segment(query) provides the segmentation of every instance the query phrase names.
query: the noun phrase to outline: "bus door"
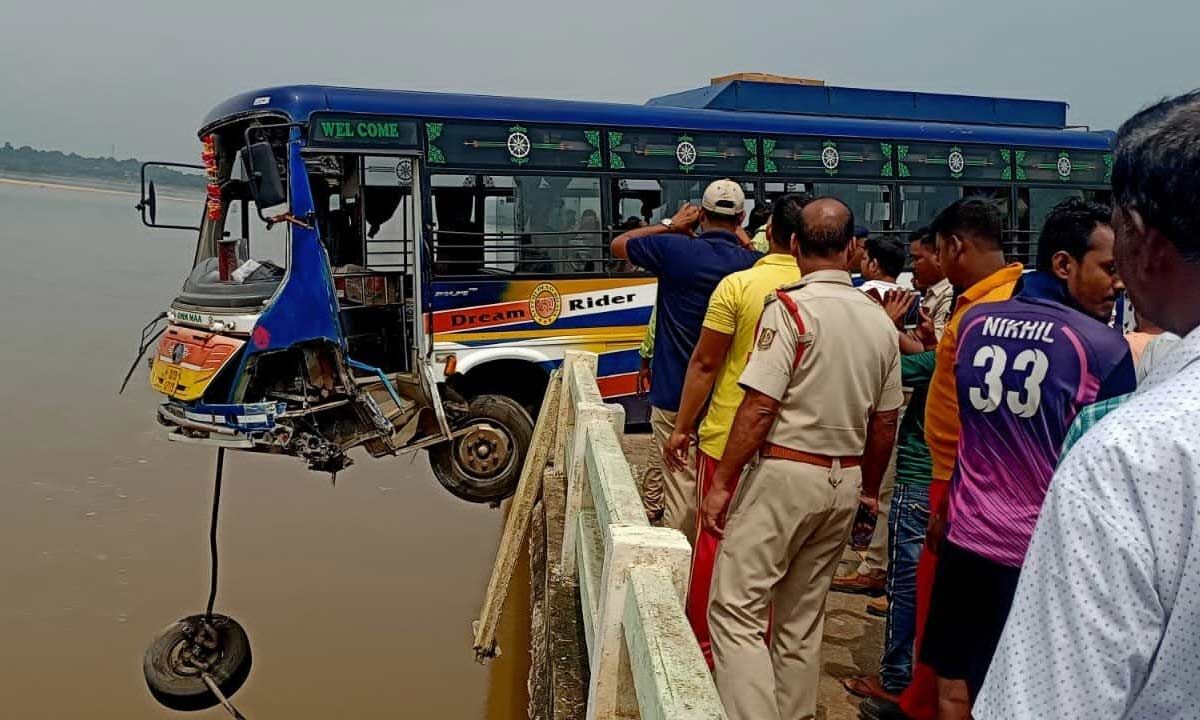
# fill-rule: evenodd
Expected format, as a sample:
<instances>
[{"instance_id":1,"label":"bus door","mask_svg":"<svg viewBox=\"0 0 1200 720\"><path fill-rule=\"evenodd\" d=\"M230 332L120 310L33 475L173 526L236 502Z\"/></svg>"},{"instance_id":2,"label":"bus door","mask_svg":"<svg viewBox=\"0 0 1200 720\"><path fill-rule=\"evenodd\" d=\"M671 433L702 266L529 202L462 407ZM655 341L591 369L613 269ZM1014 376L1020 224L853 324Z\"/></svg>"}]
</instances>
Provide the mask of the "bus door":
<instances>
[{"instance_id":1,"label":"bus door","mask_svg":"<svg viewBox=\"0 0 1200 720\"><path fill-rule=\"evenodd\" d=\"M430 364L431 340L424 327L421 298L422 267L426 261L423 234L419 155L390 156L365 156L362 161L364 234L365 238L364 254L367 271L374 276L381 275L399 279L399 312L389 316L403 332L403 344L396 343L395 352L403 350L406 364L403 370L411 374L434 412L442 433L448 437L450 430Z\"/></svg>"},{"instance_id":2,"label":"bus door","mask_svg":"<svg viewBox=\"0 0 1200 720\"><path fill-rule=\"evenodd\" d=\"M329 249L343 330L351 358L389 373L413 373L418 355L420 331L419 290L420 277L418 253L421 224L418 157L407 156L331 155L332 174L339 182L329 182L325 190L328 198L316 202L328 208L322 234Z\"/></svg>"}]
</instances>

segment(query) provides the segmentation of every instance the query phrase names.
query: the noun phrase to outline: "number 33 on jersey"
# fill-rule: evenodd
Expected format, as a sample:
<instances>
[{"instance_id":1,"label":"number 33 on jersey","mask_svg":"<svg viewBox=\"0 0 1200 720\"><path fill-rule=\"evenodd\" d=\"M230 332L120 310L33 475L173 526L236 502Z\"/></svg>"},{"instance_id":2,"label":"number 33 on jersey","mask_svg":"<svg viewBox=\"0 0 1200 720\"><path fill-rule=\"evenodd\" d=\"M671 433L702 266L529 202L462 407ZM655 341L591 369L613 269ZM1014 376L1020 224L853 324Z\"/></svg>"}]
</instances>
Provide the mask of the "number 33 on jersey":
<instances>
[{"instance_id":1,"label":"number 33 on jersey","mask_svg":"<svg viewBox=\"0 0 1200 720\"><path fill-rule=\"evenodd\" d=\"M959 468L985 473L990 465L1018 471L1023 468L1039 476L1054 467L1066 432L1081 407L1107 397L1132 391L1134 381L1128 347L1118 331L1061 304L1043 299L1018 296L1007 301L971 307L961 322L955 371L961 423Z\"/></svg>"}]
</instances>

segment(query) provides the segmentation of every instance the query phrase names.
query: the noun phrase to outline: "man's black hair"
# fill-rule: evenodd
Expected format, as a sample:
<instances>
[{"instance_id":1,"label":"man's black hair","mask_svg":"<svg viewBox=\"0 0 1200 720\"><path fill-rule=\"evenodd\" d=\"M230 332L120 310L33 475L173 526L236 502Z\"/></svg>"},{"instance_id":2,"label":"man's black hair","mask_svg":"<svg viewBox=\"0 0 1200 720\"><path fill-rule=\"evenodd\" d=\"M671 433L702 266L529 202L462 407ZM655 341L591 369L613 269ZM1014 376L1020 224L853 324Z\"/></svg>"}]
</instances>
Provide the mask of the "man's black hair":
<instances>
[{"instance_id":1,"label":"man's black hair","mask_svg":"<svg viewBox=\"0 0 1200 720\"><path fill-rule=\"evenodd\" d=\"M794 235L799 239L803 223L801 215L804 206L810 202L809 196L804 193L792 193L780 197L775 200L772 207L771 222L771 235L777 246L790 246L790 238Z\"/></svg>"},{"instance_id":2,"label":"man's black hair","mask_svg":"<svg viewBox=\"0 0 1200 720\"><path fill-rule=\"evenodd\" d=\"M996 250L1002 249L1002 240L1004 217L998 205L992 200L982 197L967 197L956 201L940 212L930 226L930 233L935 236L948 237L953 234L962 237L970 237Z\"/></svg>"},{"instance_id":3,"label":"man's black hair","mask_svg":"<svg viewBox=\"0 0 1200 720\"><path fill-rule=\"evenodd\" d=\"M755 204L748 215L748 220L746 228L747 233L752 236L758 232L766 223L772 214L772 204L768 202Z\"/></svg>"},{"instance_id":4,"label":"man's black hair","mask_svg":"<svg viewBox=\"0 0 1200 720\"><path fill-rule=\"evenodd\" d=\"M853 238L855 230L853 211L842 201L832 197L823 197L811 199L807 205L818 200L828 200L838 203L846 213L841 223L824 222L820 224L809 224L801 214L800 220L799 247L802 254L815 257L829 257L846 250Z\"/></svg>"},{"instance_id":5,"label":"man's black hair","mask_svg":"<svg viewBox=\"0 0 1200 720\"><path fill-rule=\"evenodd\" d=\"M919 242L931 250L936 251L936 236L931 231L929 226L923 226L911 231L908 237L908 243Z\"/></svg>"},{"instance_id":6,"label":"man's black hair","mask_svg":"<svg viewBox=\"0 0 1200 720\"><path fill-rule=\"evenodd\" d=\"M1181 254L1191 262L1200 263L1200 89L1174 98L1167 98L1139 112L1122 124L1116 136L1112 174L1113 202L1116 207L1138 212L1147 228L1154 228L1163 233Z\"/></svg>"},{"instance_id":7,"label":"man's black hair","mask_svg":"<svg viewBox=\"0 0 1200 720\"><path fill-rule=\"evenodd\" d=\"M866 255L877 262L885 275L894 279L902 272L907 255L905 247L897 238L890 236L878 236L868 237L864 245Z\"/></svg>"},{"instance_id":8,"label":"man's black hair","mask_svg":"<svg viewBox=\"0 0 1200 720\"><path fill-rule=\"evenodd\" d=\"M1038 245L1037 270L1048 271L1052 270L1052 259L1057 252L1065 251L1078 261L1088 252L1091 234L1099 225L1108 225L1111 220L1111 209L1107 206L1093 202L1089 202L1077 197L1069 197L1054 207L1047 216L1042 228Z\"/></svg>"}]
</instances>

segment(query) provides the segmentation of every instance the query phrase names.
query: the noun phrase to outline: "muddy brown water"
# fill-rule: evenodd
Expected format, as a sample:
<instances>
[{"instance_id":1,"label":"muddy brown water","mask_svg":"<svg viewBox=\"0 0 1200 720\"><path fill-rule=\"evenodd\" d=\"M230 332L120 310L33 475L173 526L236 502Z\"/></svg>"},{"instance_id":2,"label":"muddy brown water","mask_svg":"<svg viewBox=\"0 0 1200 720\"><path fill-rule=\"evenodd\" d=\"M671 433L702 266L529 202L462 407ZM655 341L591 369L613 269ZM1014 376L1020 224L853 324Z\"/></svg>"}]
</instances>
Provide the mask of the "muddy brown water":
<instances>
[{"instance_id":1,"label":"muddy brown water","mask_svg":"<svg viewBox=\"0 0 1200 720\"><path fill-rule=\"evenodd\" d=\"M130 196L0 184L0 535L0 716L16 718L222 718L222 709L185 714L158 707L146 690L141 671L143 650L159 628L203 608L208 590L208 529L215 451L166 442L152 419L156 399L140 367L124 397L115 392L133 354L140 327L168 304L190 265L195 239L186 232L143 229ZM477 615L503 522L502 512L458 501L438 486L423 455L378 461L363 456L332 485L328 476L308 472L294 459L228 454L220 524L221 570L217 609L242 621L250 636L255 662L249 681L234 699L250 720L329 718L524 718L523 583L519 583L508 608L504 656L488 668L474 663L469 622ZM163 203L162 216L186 223L199 215L200 205Z\"/></svg>"}]
</instances>

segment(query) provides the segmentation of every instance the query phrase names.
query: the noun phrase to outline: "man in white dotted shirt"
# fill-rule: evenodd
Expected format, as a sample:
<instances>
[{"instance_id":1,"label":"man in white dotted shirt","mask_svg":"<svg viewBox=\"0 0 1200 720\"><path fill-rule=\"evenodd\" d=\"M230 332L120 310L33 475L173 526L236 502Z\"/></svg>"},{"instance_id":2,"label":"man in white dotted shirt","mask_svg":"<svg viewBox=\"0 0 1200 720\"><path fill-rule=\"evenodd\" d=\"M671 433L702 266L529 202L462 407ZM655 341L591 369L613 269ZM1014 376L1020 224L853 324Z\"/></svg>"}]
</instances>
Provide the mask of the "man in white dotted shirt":
<instances>
[{"instance_id":1,"label":"man in white dotted shirt","mask_svg":"<svg viewBox=\"0 0 1200 720\"><path fill-rule=\"evenodd\" d=\"M983 687L972 711L976 720L1024 718L1125 718L1141 720L1200 717L1200 468L1200 284L1200 96L1199 92L1164 101L1140 112L1123 125L1117 135L1113 171L1115 250L1119 271L1139 312L1184 339L1157 364L1130 401L1103 419L1069 453L1055 474L1021 573L1015 602Z\"/></svg>"}]
</instances>

